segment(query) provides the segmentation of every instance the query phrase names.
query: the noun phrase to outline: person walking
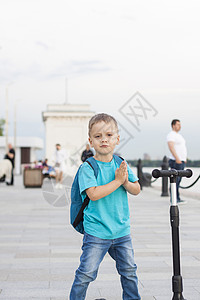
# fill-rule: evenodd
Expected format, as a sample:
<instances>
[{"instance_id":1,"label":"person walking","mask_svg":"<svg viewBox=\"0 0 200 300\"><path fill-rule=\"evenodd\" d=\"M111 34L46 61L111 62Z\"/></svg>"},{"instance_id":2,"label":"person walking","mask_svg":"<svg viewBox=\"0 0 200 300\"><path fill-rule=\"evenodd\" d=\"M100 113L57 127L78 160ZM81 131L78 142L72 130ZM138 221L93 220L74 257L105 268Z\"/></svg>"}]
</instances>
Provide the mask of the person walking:
<instances>
[{"instance_id":1,"label":"person walking","mask_svg":"<svg viewBox=\"0 0 200 300\"><path fill-rule=\"evenodd\" d=\"M56 184L55 188L60 189L62 189L63 174L66 170L66 166L65 162L67 157L66 152L64 149L61 149L61 146L58 142L56 145L56 149L53 156L54 168L56 172Z\"/></svg>"},{"instance_id":2,"label":"person walking","mask_svg":"<svg viewBox=\"0 0 200 300\"><path fill-rule=\"evenodd\" d=\"M171 169L182 170L184 170L186 164L187 158L187 153L186 142L182 135L178 132L181 130L181 124L180 120L176 119L173 119L171 123L172 130L171 131L167 136L167 141L168 147L170 151L169 160L169 165ZM180 200L179 186L180 188L181 177L177 177L176 188L177 198L177 202L180 203L187 202L181 199Z\"/></svg>"},{"instance_id":3,"label":"person walking","mask_svg":"<svg viewBox=\"0 0 200 300\"><path fill-rule=\"evenodd\" d=\"M6 159L2 159L1 161L0 159L0 182L4 182L5 180L6 184L10 185L10 184L12 177L12 164L10 160Z\"/></svg>"},{"instance_id":4,"label":"person walking","mask_svg":"<svg viewBox=\"0 0 200 300\"><path fill-rule=\"evenodd\" d=\"M85 162L87 159L88 158L92 156L94 156L94 154L92 150L90 149L90 145L88 144L87 143L86 148L82 153L81 158L82 162Z\"/></svg>"},{"instance_id":5,"label":"person walking","mask_svg":"<svg viewBox=\"0 0 200 300\"><path fill-rule=\"evenodd\" d=\"M12 144L9 143L8 146L8 151L4 158L10 160L10 161L12 165L11 181L10 182L6 182L8 186L9 185L14 185L14 175L15 159L15 151L12 145Z\"/></svg>"}]
</instances>

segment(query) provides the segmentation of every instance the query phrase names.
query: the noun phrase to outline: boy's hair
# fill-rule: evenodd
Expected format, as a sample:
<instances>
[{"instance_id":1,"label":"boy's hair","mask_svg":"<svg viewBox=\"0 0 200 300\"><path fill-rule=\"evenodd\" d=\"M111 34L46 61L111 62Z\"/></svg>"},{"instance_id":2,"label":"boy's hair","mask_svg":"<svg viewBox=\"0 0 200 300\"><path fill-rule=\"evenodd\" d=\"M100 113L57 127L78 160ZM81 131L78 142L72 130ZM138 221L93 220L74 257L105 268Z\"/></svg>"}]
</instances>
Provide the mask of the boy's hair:
<instances>
[{"instance_id":1,"label":"boy's hair","mask_svg":"<svg viewBox=\"0 0 200 300\"><path fill-rule=\"evenodd\" d=\"M173 119L171 123L171 127L174 127L172 126L176 125L177 122L181 122L180 121L179 119Z\"/></svg>"},{"instance_id":2,"label":"boy's hair","mask_svg":"<svg viewBox=\"0 0 200 300\"><path fill-rule=\"evenodd\" d=\"M113 121L116 127L116 128L118 132L118 125L116 119L110 115L104 113L100 113L95 115L90 119L89 123L88 130L89 137L90 136L91 130L94 124L96 124L102 121L106 122L104 123L108 123L112 121Z\"/></svg>"}]
</instances>

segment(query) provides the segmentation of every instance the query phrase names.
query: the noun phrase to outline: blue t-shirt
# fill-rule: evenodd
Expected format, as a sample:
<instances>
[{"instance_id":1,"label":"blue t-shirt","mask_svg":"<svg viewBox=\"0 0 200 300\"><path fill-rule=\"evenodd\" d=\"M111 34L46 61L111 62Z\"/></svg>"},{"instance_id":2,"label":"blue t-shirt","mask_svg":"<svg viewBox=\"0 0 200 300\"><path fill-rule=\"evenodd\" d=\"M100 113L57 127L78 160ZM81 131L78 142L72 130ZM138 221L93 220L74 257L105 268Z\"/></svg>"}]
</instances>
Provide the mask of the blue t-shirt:
<instances>
[{"instance_id":1,"label":"blue t-shirt","mask_svg":"<svg viewBox=\"0 0 200 300\"><path fill-rule=\"evenodd\" d=\"M127 192L123 186L121 186L110 194L98 200L94 201L90 200L88 205L84 211L84 221L83 223L85 232L96 237L104 239L114 239L130 234L130 227L129 208L128 201ZM120 167L113 157L112 162L103 162L96 160L99 167L99 170L97 178L95 178L94 171L91 167L87 162L83 163L79 173L79 181L80 191L82 196L82 200L84 200L86 196L85 189L92 187L104 185L114 180L115 178L115 170ZM127 164L128 170L128 177L129 181L134 182L138 180L137 176L135 176L129 166Z\"/></svg>"}]
</instances>

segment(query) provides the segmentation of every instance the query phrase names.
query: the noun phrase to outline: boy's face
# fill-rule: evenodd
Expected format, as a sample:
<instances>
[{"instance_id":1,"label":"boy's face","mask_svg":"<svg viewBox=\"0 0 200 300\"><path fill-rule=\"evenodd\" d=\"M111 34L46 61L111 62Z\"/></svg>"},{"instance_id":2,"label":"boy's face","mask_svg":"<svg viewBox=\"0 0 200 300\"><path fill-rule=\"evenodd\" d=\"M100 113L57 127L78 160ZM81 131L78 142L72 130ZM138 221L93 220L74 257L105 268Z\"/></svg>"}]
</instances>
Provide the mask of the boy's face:
<instances>
[{"instance_id":1,"label":"boy's face","mask_svg":"<svg viewBox=\"0 0 200 300\"><path fill-rule=\"evenodd\" d=\"M95 147L94 148L97 154L106 155L114 152L115 146L119 144L119 136L118 131L113 121L106 123L102 121L93 125L93 126L91 130L89 140L91 147Z\"/></svg>"}]
</instances>

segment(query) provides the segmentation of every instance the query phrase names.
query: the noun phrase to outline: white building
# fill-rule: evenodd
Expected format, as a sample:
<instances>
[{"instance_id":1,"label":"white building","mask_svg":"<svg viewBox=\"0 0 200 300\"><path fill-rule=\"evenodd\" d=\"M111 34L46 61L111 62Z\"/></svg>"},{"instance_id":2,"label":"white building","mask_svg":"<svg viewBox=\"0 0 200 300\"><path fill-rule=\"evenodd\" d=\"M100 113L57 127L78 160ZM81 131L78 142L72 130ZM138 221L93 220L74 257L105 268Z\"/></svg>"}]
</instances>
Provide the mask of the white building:
<instances>
[{"instance_id":1,"label":"white building","mask_svg":"<svg viewBox=\"0 0 200 300\"><path fill-rule=\"evenodd\" d=\"M55 104L53 105L47 105L47 111L42 113L45 126L45 133L46 139L45 143L46 157L51 163L51 159L55 150L55 144L57 143L61 144L61 147L66 150L69 159L68 164L74 164L79 165L81 161L80 158L82 152L85 148L86 144L88 141L88 123L90 119L94 114L90 109L90 105L68 104Z\"/></svg>"},{"instance_id":2,"label":"white building","mask_svg":"<svg viewBox=\"0 0 200 300\"><path fill-rule=\"evenodd\" d=\"M42 139L37 137L16 137L16 147L15 152L16 150L15 157L15 174L20 174L22 170L21 166L28 163L33 162L37 159L36 151L39 150L43 149L44 145L42 144L44 144ZM1 136L3 137L0 137L0 159L3 159L6 153L6 140L5 136ZM12 144L13 148L14 146L14 137L8 137L8 143Z\"/></svg>"}]
</instances>

